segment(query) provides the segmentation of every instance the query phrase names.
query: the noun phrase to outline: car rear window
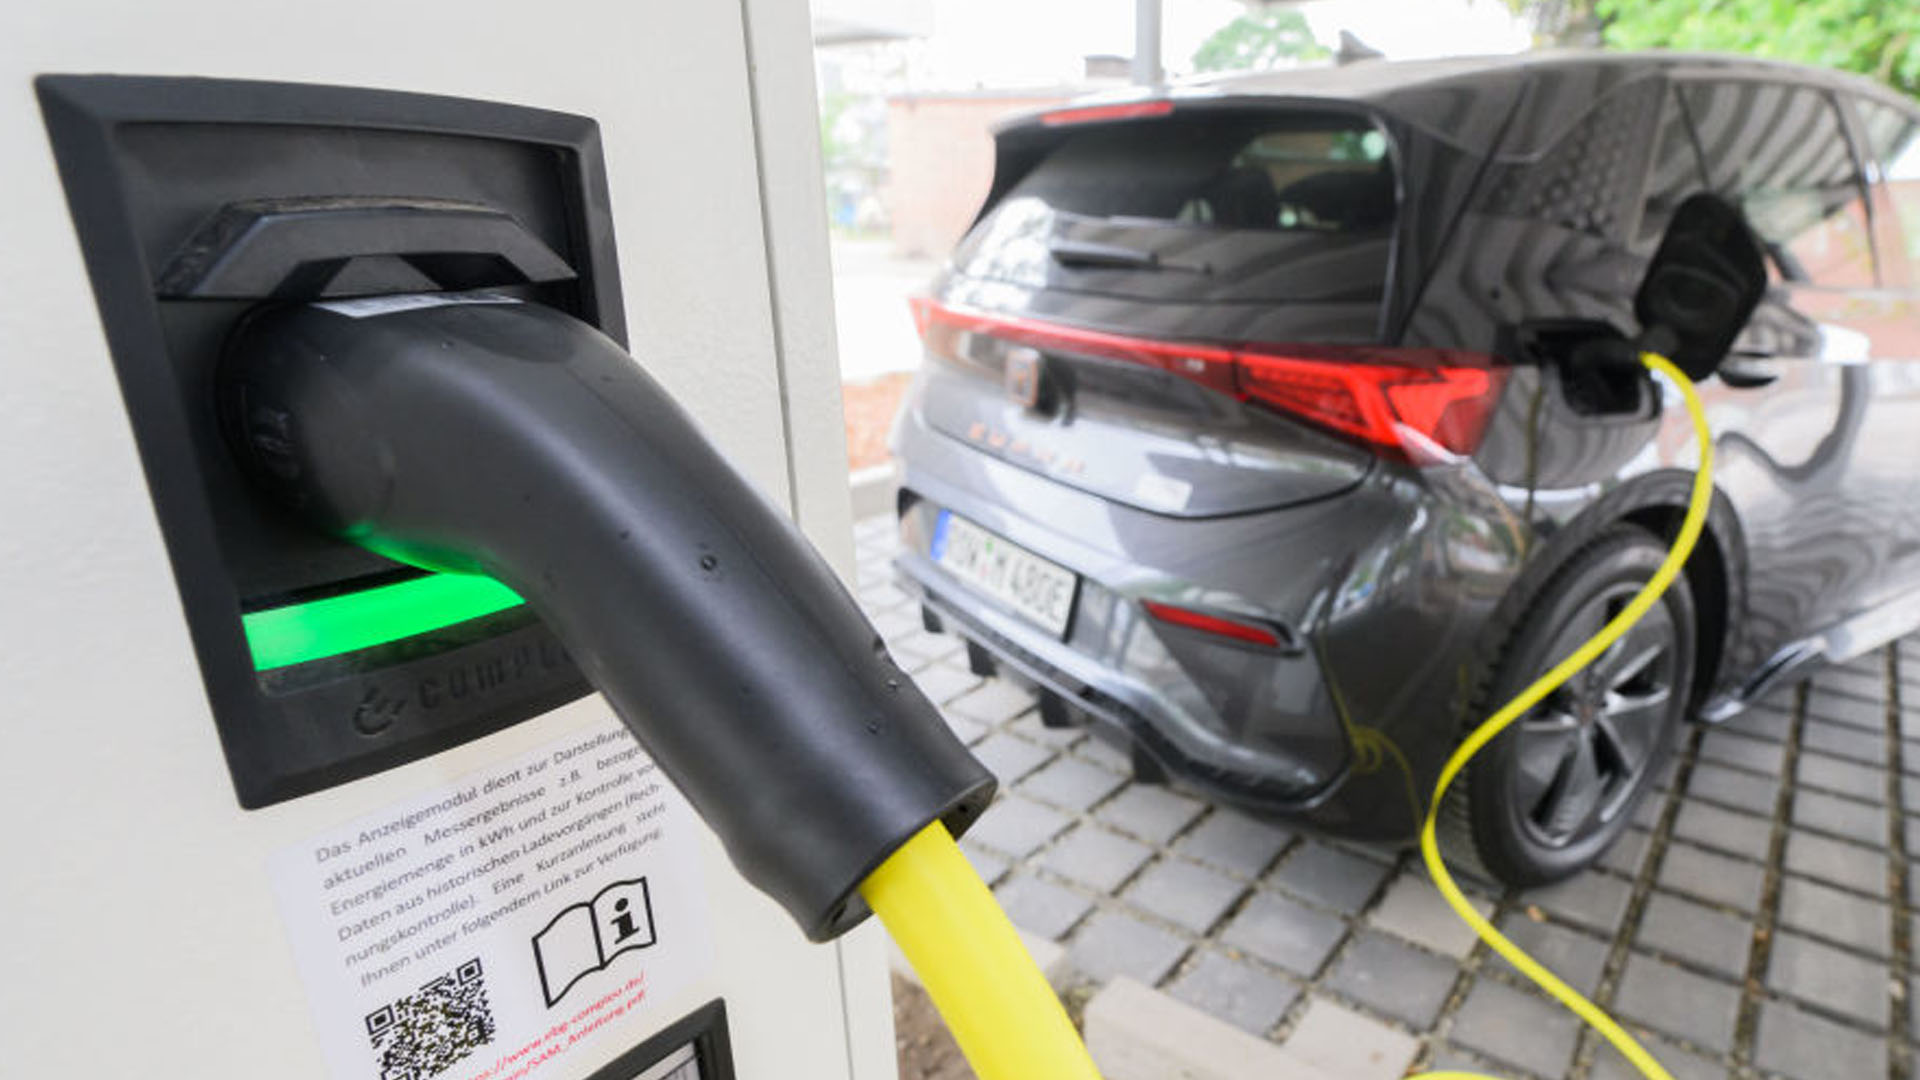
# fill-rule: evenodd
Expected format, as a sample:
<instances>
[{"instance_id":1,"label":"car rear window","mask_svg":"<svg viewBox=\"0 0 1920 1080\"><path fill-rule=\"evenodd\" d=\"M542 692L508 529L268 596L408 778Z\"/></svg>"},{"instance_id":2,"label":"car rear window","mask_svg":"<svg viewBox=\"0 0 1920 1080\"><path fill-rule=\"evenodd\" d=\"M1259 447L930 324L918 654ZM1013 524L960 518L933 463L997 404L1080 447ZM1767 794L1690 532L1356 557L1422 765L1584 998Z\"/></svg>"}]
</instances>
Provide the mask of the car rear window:
<instances>
[{"instance_id":1,"label":"car rear window","mask_svg":"<svg viewBox=\"0 0 1920 1080\"><path fill-rule=\"evenodd\" d=\"M1345 233L1373 231L1391 224L1394 212L1393 181L1383 133L1350 117L1301 117L1255 123L1162 121L1095 127L1070 135L1012 190L1010 198L1034 198L1056 211L1106 220L1189 224L1238 229Z\"/></svg>"},{"instance_id":2,"label":"car rear window","mask_svg":"<svg viewBox=\"0 0 1920 1080\"><path fill-rule=\"evenodd\" d=\"M1384 290L1397 198L1388 138L1369 121L1351 114L1207 114L1178 110L1169 117L1085 126L1067 131L983 218L956 253L955 266L962 274L1034 287L1150 300L1325 303L1376 308Z\"/></svg>"}]
</instances>

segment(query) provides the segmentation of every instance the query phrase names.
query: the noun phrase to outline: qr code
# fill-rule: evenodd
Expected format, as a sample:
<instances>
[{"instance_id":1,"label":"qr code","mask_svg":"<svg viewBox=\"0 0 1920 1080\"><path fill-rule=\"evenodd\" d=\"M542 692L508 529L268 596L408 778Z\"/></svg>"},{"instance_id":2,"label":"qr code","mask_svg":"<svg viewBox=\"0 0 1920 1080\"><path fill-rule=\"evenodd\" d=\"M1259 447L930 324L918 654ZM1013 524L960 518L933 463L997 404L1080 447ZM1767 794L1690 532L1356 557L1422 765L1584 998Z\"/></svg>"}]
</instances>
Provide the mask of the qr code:
<instances>
[{"instance_id":1,"label":"qr code","mask_svg":"<svg viewBox=\"0 0 1920 1080\"><path fill-rule=\"evenodd\" d=\"M477 957L426 983L417 991L367 1015L365 1024L382 1080L428 1080L441 1074L493 1039L496 1025L490 1010L480 961Z\"/></svg>"}]
</instances>

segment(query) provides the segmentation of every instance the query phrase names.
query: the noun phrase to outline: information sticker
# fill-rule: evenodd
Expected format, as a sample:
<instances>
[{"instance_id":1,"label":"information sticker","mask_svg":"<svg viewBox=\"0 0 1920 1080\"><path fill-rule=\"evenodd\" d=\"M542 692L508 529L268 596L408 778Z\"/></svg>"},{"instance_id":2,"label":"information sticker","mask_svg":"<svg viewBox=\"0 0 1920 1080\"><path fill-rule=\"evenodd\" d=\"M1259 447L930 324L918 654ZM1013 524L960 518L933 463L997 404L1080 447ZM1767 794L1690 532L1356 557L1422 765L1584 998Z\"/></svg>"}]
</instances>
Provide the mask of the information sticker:
<instances>
[{"instance_id":1,"label":"information sticker","mask_svg":"<svg viewBox=\"0 0 1920 1080\"><path fill-rule=\"evenodd\" d=\"M621 725L611 719L521 758L503 763L275 854L271 875L333 1076L348 1080L514 1080L543 1073L615 1020L639 1012L703 975L712 963L708 905L694 851L694 812Z\"/></svg>"}]
</instances>

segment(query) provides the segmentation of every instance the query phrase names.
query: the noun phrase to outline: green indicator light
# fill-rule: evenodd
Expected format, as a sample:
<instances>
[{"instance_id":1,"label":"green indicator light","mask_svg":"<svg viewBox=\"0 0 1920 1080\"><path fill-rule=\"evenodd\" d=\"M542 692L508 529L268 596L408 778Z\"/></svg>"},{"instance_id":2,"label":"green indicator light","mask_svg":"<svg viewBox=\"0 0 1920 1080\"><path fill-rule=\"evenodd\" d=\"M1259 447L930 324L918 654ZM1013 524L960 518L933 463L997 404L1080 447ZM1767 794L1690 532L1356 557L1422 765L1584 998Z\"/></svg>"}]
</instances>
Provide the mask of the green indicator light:
<instances>
[{"instance_id":1,"label":"green indicator light","mask_svg":"<svg viewBox=\"0 0 1920 1080\"><path fill-rule=\"evenodd\" d=\"M522 603L518 594L491 578L474 575L436 574L400 583L244 615L241 619L256 670L268 670L363 649L498 612Z\"/></svg>"}]
</instances>

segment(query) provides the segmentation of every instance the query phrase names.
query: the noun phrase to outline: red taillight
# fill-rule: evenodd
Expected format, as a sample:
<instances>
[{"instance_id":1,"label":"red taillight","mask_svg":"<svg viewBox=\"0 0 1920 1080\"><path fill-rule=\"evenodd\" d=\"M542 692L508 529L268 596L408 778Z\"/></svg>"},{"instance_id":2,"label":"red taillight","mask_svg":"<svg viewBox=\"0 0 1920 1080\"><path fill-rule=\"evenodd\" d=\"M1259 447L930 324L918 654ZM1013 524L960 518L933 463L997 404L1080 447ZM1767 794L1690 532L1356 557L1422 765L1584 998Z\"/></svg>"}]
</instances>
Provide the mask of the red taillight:
<instances>
[{"instance_id":1,"label":"red taillight","mask_svg":"<svg viewBox=\"0 0 1920 1080\"><path fill-rule=\"evenodd\" d=\"M1452 455L1472 454L1483 436L1506 373L1485 356L1452 350L1359 346L1251 346L1236 348L1142 338L1057 324L1019 316L994 315L953 309L925 297L913 300L915 321L929 349L953 359L955 339L963 332L1038 348L1136 363L1161 369L1244 401L1257 403L1364 441L1400 459L1428 460L1439 450Z\"/></svg>"},{"instance_id":2,"label":"red taillight","mask_svg":"<svg viewBox=\"0 0 1920 1080\"><path fill-rule=\"evenodd\" d=\"M1418 366L1391 362L1365 362L1364 353L1393 355L1422 350L1360 349L1354 361L1332 361L1255 353L1241 354L1237 360L1242 393L1251 399L1400 453L1430 450L1409 442L1423 442L1455 455L1470 454L1477 448L1497 399L1504 372L1485 366L1486 360L1455 353L1427 358L1435 362ZM1476 360L1474 367L1461 364L1459 360Z\"/></svg>"},{"instance_id":3,"label":"red taillight","mask_svg":"<svg viewBox=\"0 0 1920 1080\"><path fill-rule=\"evenodd\" d=\"M1234 640L1276 649L1281 645L1280 637L1269 629L1260 625L1232 620L1192 610L1153 601L1143 601L1143 606L1156 620Z\"/></svg>"},{"instance_id":4,"label":"red taillight","mask_svg":"<svg viewBox=\"0 0 1920 1080\"><path fill-rule=\"evenodd\" d=\"M1165 100L1151 101L1073 107L1050 111L1041 115L1040 120L1043 125L1050 127L1084 123L1169 115L1173 110L1173 102Z\"/></svg>"}]
</instances>

